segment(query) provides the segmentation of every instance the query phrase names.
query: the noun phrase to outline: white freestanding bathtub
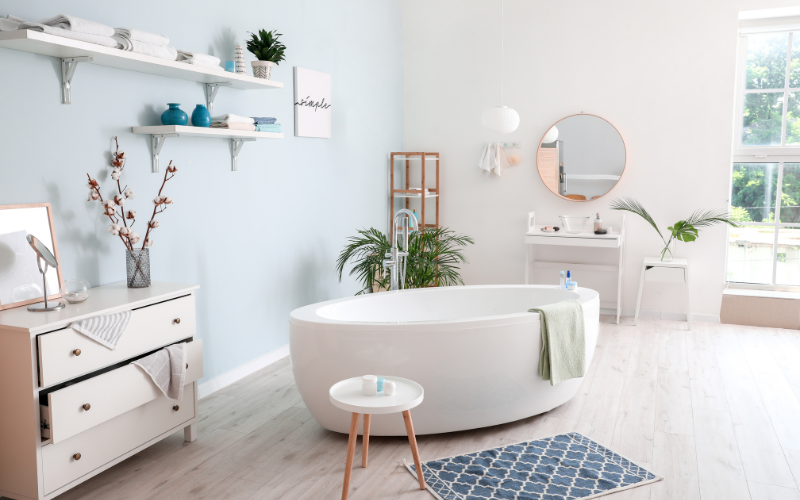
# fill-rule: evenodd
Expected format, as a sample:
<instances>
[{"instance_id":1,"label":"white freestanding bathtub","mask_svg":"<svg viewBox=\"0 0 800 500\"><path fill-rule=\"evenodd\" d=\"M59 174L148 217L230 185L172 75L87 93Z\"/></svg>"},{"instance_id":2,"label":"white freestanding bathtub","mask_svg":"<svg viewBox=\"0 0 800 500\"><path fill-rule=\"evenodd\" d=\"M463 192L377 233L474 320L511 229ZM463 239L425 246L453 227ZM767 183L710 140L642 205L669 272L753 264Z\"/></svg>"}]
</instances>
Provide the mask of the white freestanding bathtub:
<instances>
[{"instance_id":1,"label":"white freestanding bathtub","mask_svg":"<svg viewBox=\"0 0 800 500\"><path fill-rule=\"evenodd\" d=\"M539 314L526 312L533 307L576 298L583 306L586 331L586 365L588 370L595 348L599 325L599 295L593 290L581 288L574 292L551 286L524 285L520 286L461 286L385 292L318 303L294 310L290 316L290 353L295 380L303 400L317 422L327 429L344 433L349 431L350 414L330 404L328 393L330 387L340 380L366 374L399 376L416 381L424 387L424 403L411 411L416 434L428 434L472 429L510 422L545 412L570 400L576 393L583 379L572 379L553 386L537 374L541 339ZM374 415L371 425L371 435L406 435L402 415Z\"/></svg>"}]
</instances>

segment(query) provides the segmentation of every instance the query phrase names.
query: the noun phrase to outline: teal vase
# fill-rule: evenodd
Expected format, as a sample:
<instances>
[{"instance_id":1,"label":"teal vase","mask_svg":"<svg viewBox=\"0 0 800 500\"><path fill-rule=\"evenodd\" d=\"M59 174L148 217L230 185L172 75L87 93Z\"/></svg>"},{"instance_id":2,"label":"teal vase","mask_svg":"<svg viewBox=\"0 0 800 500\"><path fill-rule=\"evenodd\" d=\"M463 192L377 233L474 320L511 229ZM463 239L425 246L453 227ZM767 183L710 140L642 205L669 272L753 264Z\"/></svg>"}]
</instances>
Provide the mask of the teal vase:
<instances>
[{"instance_id":1,"label":"teal vase","mask_svg":"<svg viewBox=\"0 0 800 500\"><path fill-rule=\"evenodd\" d=\"M192 125L196 127L210 127L211 119L210 114L208 110L205 105L198 104L194 110L192 114Z\"/></svg>"},{"instance_id":2,"label":"teal vase","mask_svg":"<svg viewBox=\"0 0 800 500\"><path fill-rule=\"evenodd\" d=\"M161 121L163 125L186 125L188 122L188 114L179 108L180 104L176 103L168 103L168 110L164 111L161 116Z\"/></svg>"}]
</instances>

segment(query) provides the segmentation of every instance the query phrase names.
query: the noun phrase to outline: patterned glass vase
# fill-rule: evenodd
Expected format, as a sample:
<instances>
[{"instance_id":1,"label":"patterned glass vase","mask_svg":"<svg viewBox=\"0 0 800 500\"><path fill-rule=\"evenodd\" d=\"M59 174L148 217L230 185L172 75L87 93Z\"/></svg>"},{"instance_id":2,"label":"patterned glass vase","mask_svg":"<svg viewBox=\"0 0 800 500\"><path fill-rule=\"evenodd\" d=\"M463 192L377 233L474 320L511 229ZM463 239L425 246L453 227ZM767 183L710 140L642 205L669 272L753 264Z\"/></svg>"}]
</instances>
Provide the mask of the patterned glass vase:
<instances>
[{"instance_id":1,"label":"patterned glass vase","mask_svg":"<svg viewBox=\"0 0 800 500\"><path fill-rule=\"evenodd\" d=\"M143 288L151 286L149 248L142 249L126 250L127 284L128 288Z\"/></svg>"}]
</instances>

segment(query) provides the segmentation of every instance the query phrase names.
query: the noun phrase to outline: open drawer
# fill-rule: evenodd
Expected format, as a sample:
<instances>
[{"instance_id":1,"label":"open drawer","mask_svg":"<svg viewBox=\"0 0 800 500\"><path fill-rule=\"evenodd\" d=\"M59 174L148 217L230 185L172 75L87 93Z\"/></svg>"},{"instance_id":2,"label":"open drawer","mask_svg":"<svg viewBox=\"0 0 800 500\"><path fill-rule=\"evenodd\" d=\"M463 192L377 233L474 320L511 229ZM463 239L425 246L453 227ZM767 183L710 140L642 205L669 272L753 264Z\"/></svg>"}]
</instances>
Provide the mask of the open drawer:
<instances>
[{"instance_id":1,"label":"open drawer","mask_svg":"<svg viewBox=\"0 0 800 500\"><path fill-rule=\"evenodd\" d=\"M163 394L150 377L141 367L130 364L47 394L48 406L40 405L42 422L50 427L43 429L42 437L51 439L54 444L62 441L162 396ZM187 344L188 365L185 384L190 384L203 376L202 340L195 340Z\"/></svg>"},{"instance_id":2,"label":"open drawer","mask_svg":"<svg viewBox=\"0 0 800 500\"><path fill-rule=\"evenodd\" d=\"M108 348L70 328L55 331L38 336L39 366L40 387L48 387L100 369L153 350L194 336L196 330L194 296L190 295L144 307L134 310L125 331L114 350Z\"/></svg>"}]
</instances>

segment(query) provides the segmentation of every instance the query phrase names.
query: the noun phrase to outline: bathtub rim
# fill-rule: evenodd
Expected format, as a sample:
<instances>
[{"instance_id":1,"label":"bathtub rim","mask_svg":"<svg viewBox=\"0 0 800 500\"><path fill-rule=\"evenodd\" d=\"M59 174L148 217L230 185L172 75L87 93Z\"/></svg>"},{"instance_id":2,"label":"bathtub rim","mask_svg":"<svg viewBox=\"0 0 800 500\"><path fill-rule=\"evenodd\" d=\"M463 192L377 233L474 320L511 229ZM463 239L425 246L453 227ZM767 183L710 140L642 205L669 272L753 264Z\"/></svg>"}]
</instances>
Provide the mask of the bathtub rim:
<instances>
[{"instance_id":1,"label":"bathtub rim","mask_svg":"<svg viewBox=\"0 0 800 500\"><path fill-rule=\"evenodd\" d=\"M454 319L450 320L407 322L377 322L336 320L320 316L317 312L320 308L347 301L363 300L371 297L372 293L359 296L352 296L315 303L295 309L290 313L289 324L294 327L328 331L342 330L355 331L400 331L413 330L417 331L458 330L496 325L522 324L526 323L539 322L539 314L522 311L517 313ZM467 285L452 287L432 288L378 292L382 294L421 294L441 292L444 288L473 289L559 289L559 285ZM579 287L569 292L577 294L579 303L584 306L596 301L599 308L599 293L592 289Z\"/></svg>"}]
</instances>

